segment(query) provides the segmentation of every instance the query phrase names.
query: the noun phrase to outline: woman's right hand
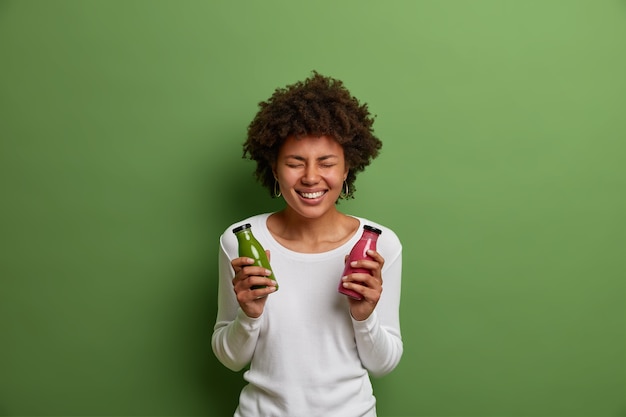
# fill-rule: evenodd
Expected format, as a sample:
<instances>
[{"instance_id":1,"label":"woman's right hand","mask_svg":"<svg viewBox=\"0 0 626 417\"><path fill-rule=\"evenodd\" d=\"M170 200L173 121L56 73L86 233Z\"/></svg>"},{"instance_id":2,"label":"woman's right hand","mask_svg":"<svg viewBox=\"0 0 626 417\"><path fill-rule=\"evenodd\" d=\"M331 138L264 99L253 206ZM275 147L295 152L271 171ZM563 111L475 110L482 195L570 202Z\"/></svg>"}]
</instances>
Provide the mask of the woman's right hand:
<instances>
[{"instance_id":1,"label":"woman's right hand","mask_svg":"<svg viewBox=\"0 0 626 417\"><path fill-rule=\"evenodd\" d=\"M268 277L272 272L260 266L252 266L254 260L247 257L240 257L230 261L236 276L232 280L234 290L239 304L242 309L247 316L253 318L259 318L263 312L267 296L276 290L276 282ZM269 260L269 251L266 252ZM255 288L259 286L263 288Z\"/></svg>"}]
</instances>

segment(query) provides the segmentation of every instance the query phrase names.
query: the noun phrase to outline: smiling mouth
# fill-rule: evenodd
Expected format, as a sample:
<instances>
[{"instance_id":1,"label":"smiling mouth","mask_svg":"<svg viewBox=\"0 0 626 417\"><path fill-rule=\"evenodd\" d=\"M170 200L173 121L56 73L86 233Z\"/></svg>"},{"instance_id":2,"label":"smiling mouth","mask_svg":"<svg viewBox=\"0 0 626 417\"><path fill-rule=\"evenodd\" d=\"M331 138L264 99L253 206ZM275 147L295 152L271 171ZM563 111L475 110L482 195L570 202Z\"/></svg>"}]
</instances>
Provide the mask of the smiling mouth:
<instances>
[{"instance_id":1,"label":"smiling mouth","mask_svg":"<svg viewBox=\"0 0 626 417\"><path fill-rule=\"evenodd\" d=\"M299 195L307 199L314 199L318 198L322 196L327 192L325 191L319 191L317 192L309 193L303 192L299 192Z\"/></svg>"}]
</instances>

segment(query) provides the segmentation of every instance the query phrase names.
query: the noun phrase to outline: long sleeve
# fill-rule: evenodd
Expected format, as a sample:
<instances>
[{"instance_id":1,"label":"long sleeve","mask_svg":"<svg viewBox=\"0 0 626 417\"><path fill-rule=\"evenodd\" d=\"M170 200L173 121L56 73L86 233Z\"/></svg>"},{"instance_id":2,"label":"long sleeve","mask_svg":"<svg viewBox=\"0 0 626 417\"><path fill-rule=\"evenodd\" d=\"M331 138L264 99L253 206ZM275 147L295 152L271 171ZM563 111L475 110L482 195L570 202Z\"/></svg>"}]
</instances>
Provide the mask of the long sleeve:
<instances>
[{"instance_id":1,"label":"long sleeve","mask_svg":"<svg viewBox=\"0 0 626 417\"><path fill-rule=\"evenodd\" d=\"M367 319L362 321L352 320L358 352L364 367L374 376L382 376L392 371L400 361L403 351L403 345L400 332L399 317L400 292L401 288L402 256L400 250L394 259L387 260L383 268L383 293L373 314Z\"/></svg>"},{"instance_id":2,"label":"long sleeve","mask_svg":"<svg viewBox=\"0 0 626 417\"><path fill-rule=\"evenodd\" d=\"M251 360L255 349L261 326L263 316L255 319L247 316L239 306L233 291L232 282L234 275L230 261L237 254L229 254L227 247L233 245L228 245L223 236L220 240L219 265L218 314L212 337L212 348L217 358L228 368L234 371L238 371L244 368Z\"/></svg>"}]
</instances>

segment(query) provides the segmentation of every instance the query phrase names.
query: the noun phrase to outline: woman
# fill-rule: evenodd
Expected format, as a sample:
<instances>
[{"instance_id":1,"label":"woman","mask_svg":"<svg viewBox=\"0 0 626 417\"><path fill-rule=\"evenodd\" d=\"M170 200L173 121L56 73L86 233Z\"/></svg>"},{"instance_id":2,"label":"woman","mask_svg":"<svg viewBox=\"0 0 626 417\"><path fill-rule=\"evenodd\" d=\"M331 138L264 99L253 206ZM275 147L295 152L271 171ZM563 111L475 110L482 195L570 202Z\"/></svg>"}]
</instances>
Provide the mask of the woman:
<instances>
[{"instance_id":1,"label":"woman","mask_svg":"<svg viewBox=\"0 0 626 417\"><path fill-rule=\"evenodd\" d=\"M399 362L403 350L399 322L401 267L401 244L393 231L375 222L341 213L337 208L338 198L352 198L356 176L377 156L382 144L372 131L373 120L365 104L361 105L338 80L314 72L310 78L275 91L269 101L260 103L260 110L249 126L243 154L257 162L256 177L276 198L282 196L286 204L282 211L257 215L232 225L221 235L220 244L218 313L211 345L219 360L231 370L238 371L249 365L244 377L248 384L243 388L235 416L343 417L376 415L376 404L369 375L380 376L392 371ZM238 256L238 246L232 228L250 222L254 234L267 251L280 290L264 268L250 265L253 260ZM357 261L353 266L369 270L369 274L357 273L342 277L346 256L358 240L365 223L381 229L376 251L369 251L372 260ZM362 301L347 297L336 291L341 278L343 286L362 294Z\"/></svg>"}]
</instances>

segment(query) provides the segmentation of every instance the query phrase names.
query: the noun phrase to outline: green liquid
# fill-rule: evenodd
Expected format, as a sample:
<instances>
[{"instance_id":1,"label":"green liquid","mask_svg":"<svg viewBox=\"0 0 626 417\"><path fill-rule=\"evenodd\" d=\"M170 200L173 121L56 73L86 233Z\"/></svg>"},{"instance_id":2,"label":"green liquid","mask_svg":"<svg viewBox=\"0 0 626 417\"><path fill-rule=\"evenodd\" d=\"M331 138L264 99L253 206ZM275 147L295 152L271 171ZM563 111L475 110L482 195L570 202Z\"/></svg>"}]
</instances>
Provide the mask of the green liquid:
<instances>
[{"instance_id":1,"label":"green liquid","mask_svg":"<svg viewBox=\"0 0 626 417\"><path fill-rule=\"evenodd\" d=\"M260 266L273 272L267 277L275 281L276 281L275 277L264 249L252 233L250 224L246 224L233 229L238 241L238 253L240 257L248 257L256 261L251 265ZM267 286L253 286L252 289L264 288ZM278 290L278 283L275 288Z\"/></svg>"}]
</instances>

